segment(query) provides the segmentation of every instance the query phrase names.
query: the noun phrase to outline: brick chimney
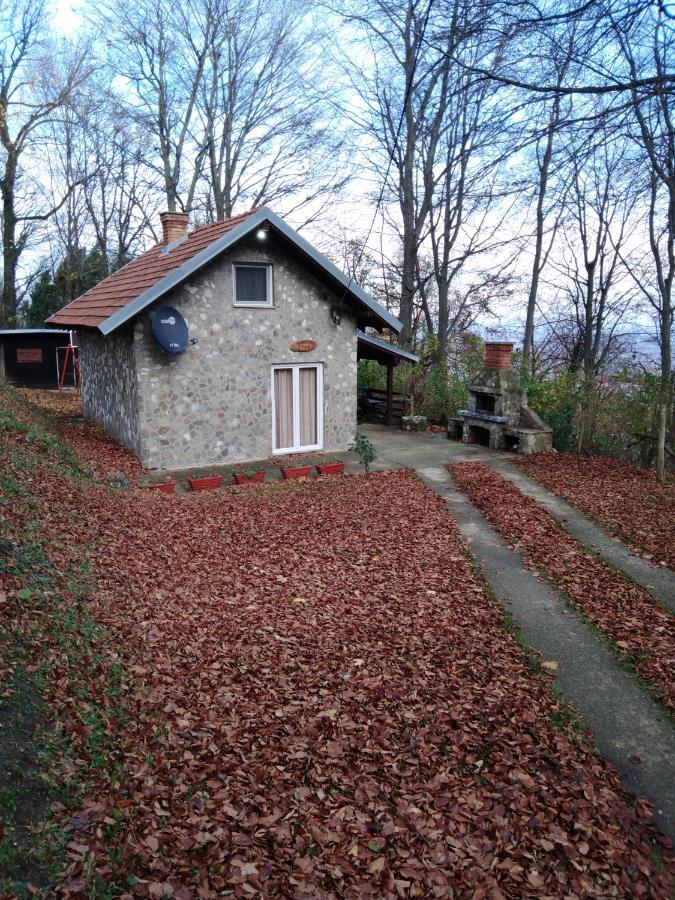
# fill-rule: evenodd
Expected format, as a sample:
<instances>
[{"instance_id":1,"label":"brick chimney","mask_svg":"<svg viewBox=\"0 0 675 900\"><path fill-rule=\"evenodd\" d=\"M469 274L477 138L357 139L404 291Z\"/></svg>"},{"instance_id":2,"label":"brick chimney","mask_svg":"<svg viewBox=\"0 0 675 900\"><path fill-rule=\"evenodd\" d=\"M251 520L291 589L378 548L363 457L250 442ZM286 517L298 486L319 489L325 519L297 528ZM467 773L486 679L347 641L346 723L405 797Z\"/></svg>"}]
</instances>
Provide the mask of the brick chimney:
<instances>
[{"instance_id":1,"label":"brick chimney","mask_svg":"<svg viewBox=\"0 0 675 900\"><path fill-rule=\"evenodd\" d=\"M484 363L486 368L491 369L512 369L512 361L513 343L485 343L485 352Z\"/></svg>"},{"instance_id":2,"label":"brick chimney","mask_svg":"<svg viewBox=\"0 0 675 900\"><path fill-rule=\"evenodd\" d=\"M167 211L160 213L160 220L162 225L163 235L162 243L166 245L187 234L189 217L187 213Z\"/></svg>"}]
</instances>

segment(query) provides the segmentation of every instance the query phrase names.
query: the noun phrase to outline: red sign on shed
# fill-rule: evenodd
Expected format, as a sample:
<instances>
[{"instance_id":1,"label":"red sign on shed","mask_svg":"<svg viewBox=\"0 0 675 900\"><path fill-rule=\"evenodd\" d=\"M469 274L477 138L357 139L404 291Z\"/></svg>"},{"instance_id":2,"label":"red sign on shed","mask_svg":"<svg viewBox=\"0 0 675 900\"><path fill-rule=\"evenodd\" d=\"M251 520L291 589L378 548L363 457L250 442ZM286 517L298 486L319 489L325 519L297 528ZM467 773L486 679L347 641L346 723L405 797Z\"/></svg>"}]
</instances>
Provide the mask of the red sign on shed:
<instances>
[{"instance_id":1,"label":"red sign on shed","mask_svg":"<svg viewBox=\"0 0 675 900\"><path fill-rule=\"evenodd\" d=\"M43 352L42 348L16 348L16 359L17 363L43 363Z\"/></svg>"},{"instance_id":2,"label":"red sign on shed","mask_svg":"<svg viewBox=\"0 0 675 900\"><path fill-rule=\"evenodd\" d=\"M309 352L315 349L317 345L315 341L311 340L299 340L292 343L289 349L293 352Z\"/></svg>"}]
</instances>

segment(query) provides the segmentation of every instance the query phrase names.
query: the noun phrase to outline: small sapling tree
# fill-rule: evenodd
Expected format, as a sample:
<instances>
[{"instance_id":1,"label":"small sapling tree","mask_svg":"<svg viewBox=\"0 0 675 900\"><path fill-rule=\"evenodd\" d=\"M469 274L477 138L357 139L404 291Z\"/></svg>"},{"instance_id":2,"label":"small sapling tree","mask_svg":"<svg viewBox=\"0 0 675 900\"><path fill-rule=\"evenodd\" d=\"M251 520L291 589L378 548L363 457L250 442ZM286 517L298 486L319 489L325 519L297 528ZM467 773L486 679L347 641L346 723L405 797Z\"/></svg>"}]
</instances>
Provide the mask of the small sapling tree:
<instances>
[{"instance_id":1,"label":"small sapling tree","mask_svg":"<svg viewBox=\"0 0 675 900\"><path fill-rule=\"evenodd\" d=\"M376 455L375 449L371 442L364 436L357 433L353 441L350 445L348 449L357 454L364 468L366 474L368 474L370 464L374 459Z\"/></svg>"}]
</instances>

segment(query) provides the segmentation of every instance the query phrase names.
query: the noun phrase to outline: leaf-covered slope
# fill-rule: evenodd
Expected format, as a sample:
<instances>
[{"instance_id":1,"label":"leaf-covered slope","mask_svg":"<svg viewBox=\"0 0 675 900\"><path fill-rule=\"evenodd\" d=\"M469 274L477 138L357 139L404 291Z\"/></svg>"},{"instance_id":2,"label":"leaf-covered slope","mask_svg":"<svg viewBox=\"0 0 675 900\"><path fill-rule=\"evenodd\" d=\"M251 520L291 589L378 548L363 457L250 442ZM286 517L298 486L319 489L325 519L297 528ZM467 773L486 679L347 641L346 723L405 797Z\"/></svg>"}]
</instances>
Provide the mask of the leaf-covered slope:
<instances>
[{"instance_id":1,"label":"leaf-covered slope","mask_svg":"<svg viewBox=\"0 0 675 900\"><path fill-rule=\"evenodd\" d=\"M68 657L51 636L52 605L43 613L44 651L53 660L45 690L56 718L73 744L73 765L89 786L77 808L60 814L71 834L62 882L71 893L86 893L92 883L113 885L136 896L211 897L230 891L234 896L354 897L459 896L668 896L671 871L651 855L657 839L646 805L627 794L614 771L595 756L585 736L572 728L562 707L487 597L443 502L407 471L174 497L141 491L122 492L80 479L37 457L29 474L8 451L1 465L31 493L30 520L8 513L8 528L17 539L38 521L57 569L85 557L91 563L89 610L96 624L94 656ZM118 699L97 667L102 656L117 674ZM98 770L90 764L95 752L109 754L111 764ZM111 724L86 712L107 705ZM15 585L9 586L9 609L18 609ZM108 745L91 741L100 733L109 735ZM114 717L122 702L128 715Z\"/></svg>"}]
</instances>

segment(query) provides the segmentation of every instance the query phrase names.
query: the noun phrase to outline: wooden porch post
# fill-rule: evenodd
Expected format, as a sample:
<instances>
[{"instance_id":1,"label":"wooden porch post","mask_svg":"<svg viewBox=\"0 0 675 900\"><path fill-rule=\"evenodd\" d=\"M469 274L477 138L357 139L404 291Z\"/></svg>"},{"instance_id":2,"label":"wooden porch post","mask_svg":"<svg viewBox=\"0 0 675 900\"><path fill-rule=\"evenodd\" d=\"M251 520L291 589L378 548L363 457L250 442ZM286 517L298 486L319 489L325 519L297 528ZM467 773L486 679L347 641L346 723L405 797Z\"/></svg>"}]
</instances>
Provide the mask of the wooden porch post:
<instances>
[{"instance_id":1,"label":"wooden porch post","mask_svg":"<svg viewBox=\"0 0 675 900\"><path fill-rule=\"evenodd\" d=\"M393 417L393 363L387 363L387 376L386 389L387 393L386 400L386 423L389 427L392 423Z\"/></svg>"}]
</instances>

